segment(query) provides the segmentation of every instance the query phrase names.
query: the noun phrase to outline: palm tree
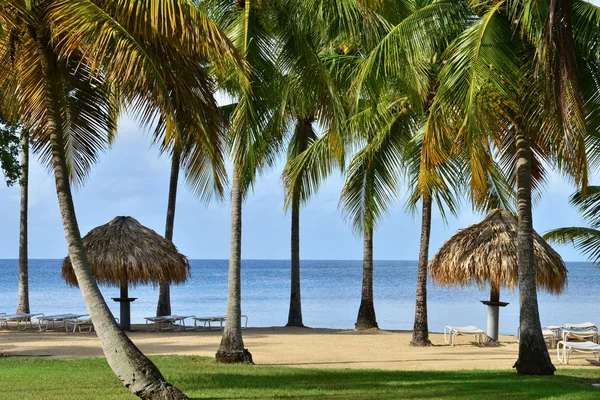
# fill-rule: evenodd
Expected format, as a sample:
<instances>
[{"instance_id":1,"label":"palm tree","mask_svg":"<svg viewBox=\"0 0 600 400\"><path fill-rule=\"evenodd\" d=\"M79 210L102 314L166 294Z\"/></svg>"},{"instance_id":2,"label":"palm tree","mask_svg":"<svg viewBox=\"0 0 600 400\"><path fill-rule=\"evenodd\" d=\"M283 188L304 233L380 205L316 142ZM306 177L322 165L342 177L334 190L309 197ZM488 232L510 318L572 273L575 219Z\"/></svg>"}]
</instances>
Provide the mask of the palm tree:
<instances>
[{"instance_id":1,"label":"palm tree","mask_svg":"<svg viewBox=\"0 0 600 400\"><path fill-rule=\"evenodd\" d=\"M155 7L138 7L135 0L123 2L112 1L97 3L93 1L63 2L49 0L32 3L19 0L7 0L0 5L0 22L5 32L0 38L0 87L3 104L10 102L15 106L24 128L29 131L34 148L52 168L70 257L81 291L109 364L119 378L132 393L142 398L185 399L185 395L168 383L153 363L147 359L118 327L93 278L83 247L72 198L70 181L81 184L100 151L108 146L115 131L119 105L125 104L138 114L143 122L151 122L158 111L163 115L155 132L159 140L164 125L172 127L179 140L186 145L185 162L192 168L198 158L205 159L207 153L214 167L214 178L221 178L224 174L221 152L220 122L210 80L201 68L202 62L213 61L217 68L225 69L233 62L240 64L233 48L212 22L202 13L185 1L162 1ZM165 137L165 145L173 141L175 137Z\"/></svg>"},{"instance_id":2,"label":"palm tree","mask_svg":"<svg viewBox=\"0 0 600 400\"><path fill-rule=\"evenodd\" d=\"M281 122L273 112L277 106L281 87L277 87L281 81L280 74L275 62L277 49L275 40L271 35L270 25L273 5L268 2L249 0L224 1L208 0L201 4L219 24L242 55L250 70L250 85L241 85L237 78L221 81L221 88L236 97L236 102L228 107L227 113L228 117L229 142L233 166L231 182L231 227L228 287L227 321L219 348L216 354L216 361L226 363L252 363L252 355L244 346L241 327L241 257L242 205L259 172L265 167L273 164L282 139Z\"/></svg>"},{"instance_id":3,"label":"palm tree","mask_svg":"<svg viewBox=\"0 0 600 400\"><path fill-rule=\"evenodd\" d=\"M488 4L480 4L476 10L479 16L446 51L447 61L440 74L440 85L432 109L435 119L464 151L471 171L471 198L476 203L484 197L489 186L485 176L490 160L498 159L505 174L517 188L519 285L520 297L520 331L519 358L515 364L518 374L548 375L555 372L541 333L533 263L532 191L538 188L544 173L542 160L551 165L556 165L585 187L587 176L583 115L578 100L588 95L578 89L577 79L573 78L571 23L571 12L563 8L570 2L563 2L558 11L563 25L560 29L554 25L556 9L548 10L542 2L526 5L521 1L507 3L501 1ZM576 2L587 11L574 10L590 32L595 23L592 17L598 14L594 6L584 2ZM549 58L539 61L536 50L541 48ZM589 63L578 63L588 76ZM591 39L586 45L593 46Z\"/></svg>"},{"instance_id":4,"label":"palm tree","mask_svg":"<svg viewBox=\"0 0 600 400\"><path fill-rule=\"evenodd\" d=\"M384 87L391 82L402 82L395 89L397 102L401 113L411 112L414 118L418 117L421 133L412 139L405 138L403 159L413 193L409 196L408 203L410 209L415 210L418 202L422 200L422 224L418 266L416 302L412 345L429 346L426 300L428 251L431 225L431 211L433 198L437 199L442 211L444 202L454 214L457 210L457 192L459 184L456 161L437 165L429 159L436 151L432 144L440 145L441 141L431 141L437 134L427 121L435 89L441 59L440 55L454 37L465 28L470 13L463 2L445 1L417 1L405 0L379 10L389 22L390 26L364 62L357 79L359 86L369 88Z\"/></svg>"},{"instance_id":5,"label":"palm tree","mask_svg":"<svg viewBox=\"0 0 600 400\"><path fill-rule=\"evenodd\" d=\"M328 26L328 21L316 10L311 7L312 3L287 0L278 3L273 12L273 34L281 43L281 50L277 60L278 68L283 72L282 81L283 90L278 113L282 126L278 129L282 132L291 132L287 153L288 165L319 138L315 130L315 124L325 131L338 130L345 118L345 111L340 91L322 56L330 44L331 39L322 27ZM290 302L287 326L303 326L301 306L300 275L300 207L308 198L302 176L297 176L294 181L286 181L285 193L286 199L285 207L291 210L291 279Z\"/></svg>"},{"instance_id":6,"label":"palm tree","mask_svg":"<svg viewBox=\"0 0 600 400\"><path fill-rule=\"evenodd\" d=\"M413 116L409 114L405 115L389 107L386 103L386 111L396 116L387 127L379 131L373 131L358 121L356 125L363 126L355 131L364 135L365 146L354 156L348 167L346 178L340 201L346 215L351 221L356 233L362 234L364 251L363 258L363 272L361 298L355 329L360 330L378 328L374 306L373 285L373 234L377 222L392 203L395 197L403 164L403 153L407 138L411 137L416 124ZM370 114L370 107L351 118L350 125L356 120L360 120L364 114ZM372 118L368 115L367 120Z\"/></svg>"}]
</instances>

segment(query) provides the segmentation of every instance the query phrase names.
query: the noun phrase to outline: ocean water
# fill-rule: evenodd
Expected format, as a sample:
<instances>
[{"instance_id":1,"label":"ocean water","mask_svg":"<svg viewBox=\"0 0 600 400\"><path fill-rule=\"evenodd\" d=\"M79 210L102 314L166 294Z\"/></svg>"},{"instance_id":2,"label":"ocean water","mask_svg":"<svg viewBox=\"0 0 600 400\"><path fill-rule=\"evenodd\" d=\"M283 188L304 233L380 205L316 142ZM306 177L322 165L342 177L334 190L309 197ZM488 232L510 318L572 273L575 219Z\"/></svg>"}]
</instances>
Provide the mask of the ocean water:
<instances>
[{"instance_id":1,"label":"ocean water","mask_svg":"<svg viewBox=\"0 0 600 400\"><path fill-rule=\"evenodd\" d=\"M306 260L301 263L302 300L304 324L311 327L352 329L356 318L361 294L362 261L346 261ZM289 260L243 260L242 265L242 312L249 316L249 325L254 327L281 326L286 324L289 302ZM573 323L588 321L600 323L600 309L597 296L600 285L600 269L589 263L566 263L569 270L567 290L559 296L540 291L538 295L542 325ZM417 269L417 261L375 261L374 268L375 308L379 325L381 329L412 330ZM172 287L172 310L174 314L204 316L226 314L228 260L191 260L191 278L186 284ZM475 325L486 329L487 309L480 301L489 299L489 290L475 287L455 288L440 288L430 282L428 288L428 309L430 330L440 332L445 325ZM46 314L87 313L79 288L67 286L60 274L62 260L30 260L30 304L32 312L42 312ZM0 312L12 313L16 310L18 260L0 260ZM128 294L139 299L132 304L132 323L144 323L143 316L154 316L159 289L150 285L131 288ZM501 300L511 303L500 311L500 333L515 334L518 326L518 291L502 290ZM118 304L109 299L120 295L117 287L100 287L114 315L119 316Z\"/></svg>"}]
</instances>

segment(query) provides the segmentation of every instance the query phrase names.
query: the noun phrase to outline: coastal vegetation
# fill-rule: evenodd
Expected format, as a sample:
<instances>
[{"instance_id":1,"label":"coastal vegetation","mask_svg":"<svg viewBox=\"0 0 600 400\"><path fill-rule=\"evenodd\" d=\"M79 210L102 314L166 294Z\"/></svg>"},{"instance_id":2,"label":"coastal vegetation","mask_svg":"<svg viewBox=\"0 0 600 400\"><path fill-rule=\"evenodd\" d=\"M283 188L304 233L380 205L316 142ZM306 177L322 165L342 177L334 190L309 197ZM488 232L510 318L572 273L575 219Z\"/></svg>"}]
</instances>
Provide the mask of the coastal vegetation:
<instances>
[{"instance_id":1,"label":"coastal vegetation","mask_svg":"<svg viewBox=\"0 0 600 400\"><path fill-rule=\"evenodd\" d=\"M427 268L432 208L455 213L463 199L477 212L499 207L517 211L517 254L520 301L520 343L516 371L522 375L552 375L555 371L542 336L535 279L532 200L550 168L568 177L580 190L573 202L584 209L593 229L572 228L551 232L548 237L561 243L570 240L597 259L597 188L588 187L588 175L600 156L598 136L600 109L600 9L586 1L326 0L147 0L88 0L77 2L57 0L5 0L0 7L0 109L7 120L0 120L3 136L10 122L23 125L21 175L22 190L19 311L27 311L27 195L29 144L53 173L70 261L110 367L131 393L143 398L184 399L199 389L189 375L206 376L268 375L267 396L340 393L330 387L355 378L364 385L353 396L386 395L386 387L365 393L367 386L413 381L408 373L372 371L358 378L350 371L323 371L322 388L302 386L314 370L250 369L244 366L217 366L200 359L157 358L174 377L171 383L117 326L93 276L79 230L71 186L82 184L94 163L116 138L118 117L128 111L144 126L153 126L153 139L172 159L165 238L172 241L179 170L183 169L193 192L205 200L222 197L230 187L231 224L226 326L215 359L221 363L253 363L252 354L244 345L241 322L242 206L261 174L285 151L288 157L283 175L287 207L291 215L291 285L287 326L303 326L300 273L300 208L336 168L346 176L339 204L364 248L361 301L355 329L378 329L373 296L373 245L377 224L398 198L402 187L409 187L407 209L415 211L421 203L421 229L413 338L413 346L428 346L427 301ZM506 373L497 373L494 381L488 372L453 372L421 377L419 389L426 398L442 395L426 379L450 385L452 379L478 382L455 386L454 397L462 397L484 381L501 392L513 384L519 397L564 389L566 397L577 384L573 378L514 380ZM100 369L101 361L11 361L2 367L18 369L22 362L40 373L54 364L57 371L78 363ZM169 286L162 282L156 315L170 314ZM273 379L300 382L295 392L280 391ZM231 104L217 105L217 90L232 97ZM230 155L232 171L227 177L225 156Z\"/></svg>"}]
</instances>

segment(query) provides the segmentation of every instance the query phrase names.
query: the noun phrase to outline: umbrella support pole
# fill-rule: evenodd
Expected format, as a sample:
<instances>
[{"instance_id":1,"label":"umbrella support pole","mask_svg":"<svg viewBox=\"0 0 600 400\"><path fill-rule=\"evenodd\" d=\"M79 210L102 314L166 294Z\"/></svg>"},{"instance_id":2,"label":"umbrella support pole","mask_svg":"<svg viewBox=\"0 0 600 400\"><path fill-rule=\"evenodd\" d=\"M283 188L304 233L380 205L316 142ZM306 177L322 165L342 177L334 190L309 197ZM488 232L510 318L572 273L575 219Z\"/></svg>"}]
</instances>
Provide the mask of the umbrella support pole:
<instances>
[{"instance_id":1,"label":"umbrella support pole","mask_svg":"<svg viewBox=\"0 0 600 400\"><path fill-rule=\"evenodd\" d=\"M500 307L505 307L510 303L500 302L500 289L492 285L489 301L480 301L484 304L488 306L487 333L487 342L498 342L499 334L499 311Z\"/></svg>"},{"instance_id":2,"label":"umbrella support pole","mask_svg":"<svg viewBox=\"0 0 600 400\"><path fill-rule=\"evenodd\" d=\"M126 282L121 284L120 289L120 298L111 298L116 302L120 302L120 326L123 331L131 331L130 312L131 302L135 301L138 298L130 298L128 295L128 283Z\"/></svg>"}]
</instances>

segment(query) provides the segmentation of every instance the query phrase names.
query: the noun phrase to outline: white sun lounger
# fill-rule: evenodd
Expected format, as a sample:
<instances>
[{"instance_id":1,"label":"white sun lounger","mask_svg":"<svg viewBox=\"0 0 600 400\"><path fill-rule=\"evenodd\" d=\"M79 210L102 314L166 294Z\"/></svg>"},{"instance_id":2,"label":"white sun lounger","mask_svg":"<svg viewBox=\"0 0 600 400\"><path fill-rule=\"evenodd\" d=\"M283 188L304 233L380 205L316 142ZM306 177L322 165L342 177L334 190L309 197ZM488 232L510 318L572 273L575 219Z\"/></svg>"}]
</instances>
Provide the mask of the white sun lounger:
<instances>
[{"instance_id":1,"label":"white sun lounger","mask_svg":"<svg viewBox=\"0 0 600 400\"><path fill-rule=\"evenodd\" d=\"M61 322L66 325L65 321L69 320L78 319L85 316L88 316L88 314L76 314L68 313L66 314L51 315L38 317L39 330L42 331L49 329L50 327L55 328L57 322L59 323Z\"/></svg>"},{"instance_id":2,"label":"white sun lounger","mask_svg":"<svg viewBox=\"0 0 600 400\"><path fill-rule=\"evenodd\" d=\"M197 330L201 329L204 330L208 327L208 331L212 329L212 323L217 322L219 323L219 328L222 329L224 328L224 324L226 320L226 316L210 316L208 317L193 317L194 323L194 329ZM242 328L246 328L248 323L248 319L247 315L241 315L241 318L245 318ZM200 326L199 322L202 322L202 326Z\"/></svg>"},{"instance_id":3,"label":"white sun lounger","mask_svg":"<svg viewBox=\"0 0 600 400\"><path fill-rule=\"evenodd\" d=\"M563 341L567 341L572 338L583 339L591 339L592 342L598 343L598 331L593 329L572 329L563 328L561 331L561 338Z\"/></svg>"},{"instance_id":4,"label":"white sun lounger","mask_svg":"<svg viewBox=\"0 0 600 400\"><path fill-rule=\"evenodd\" d=\"M0 329L2 326L9 327L8 324L10 322L16 322L17 328L20 330L28 329L27 328L28 323L30 328L32 328L32 323L31 319L35 316L43 316L43 313L15 313L17 314L4 315L0 315ZM23 328L20 326L23 325Z\"/></svg>"},{"instance_id":5,"label":"white sun lounger","mask_svg":"<svg viewBox=\"0 0 600 400\"><path fill-rule=\"evenodd\" d=\"M569 324L571 323L564 324L563 328L570 329L586 329L598 331L596 324L589 322L583 322L585 323L573 324Z\"/></svg>"},{"instance_id":6,"label":"white sun lounger","mask_svg":"<svg viewBox=\"0 0 600 400\"><path fill-rule=\"evenodd\" d=\"M80 319L76 318L74 319L68 319L64 320L65 329L66 333L70 333L70 327L73 326L72 333L76 333L78 329L79 333L85 332L89 333L93 332L94 328L93 324L91 319Z\"/></svg>"},{"instance_id":7,"label":"white sun lounger","mask_svg":"<svg viewBox=\"0 0 600 400\"><path fill-rule=\"evenodd\" d=\"M171 315L169 316L149 317L145 317L147 330L150 331L156 331L157 325L160 330L169 330L180 331L181 329L186 330L185 321L186 318L196 318L192 315L185 316L175 315ZM163 328L163 324L167 324L167 328ZM179 325L174 324L179 321Z\"/></svg>"},{"instance_id":8,"label":"white sun lounger","mask_svg":"<svg viewBox=\"0 0 600 400\"><path fill-rule=\"evenodd\" d=\"M483 330L475 326L445 326L444 331L444 339L447 344L454 346L455 337L461 335L474 335L476 338L478 343L480 344L484 342L486 334Z\"/></svg>"},{"instance_id":9,"label":"white sun lounger","mask_svg":"<svg viewBox=\"0 0 600 400\"><path fill-rule=\"evenodd\" d=\"M557 345L557 357L560 362L564 364L568 364L569 360L569 354L573 352L592 353L594 357L594 359L598 361L598 356L600 353L600 344L588 341L584 342L575 342L559 341Z\"/></svg>"}]
</instances>

